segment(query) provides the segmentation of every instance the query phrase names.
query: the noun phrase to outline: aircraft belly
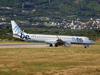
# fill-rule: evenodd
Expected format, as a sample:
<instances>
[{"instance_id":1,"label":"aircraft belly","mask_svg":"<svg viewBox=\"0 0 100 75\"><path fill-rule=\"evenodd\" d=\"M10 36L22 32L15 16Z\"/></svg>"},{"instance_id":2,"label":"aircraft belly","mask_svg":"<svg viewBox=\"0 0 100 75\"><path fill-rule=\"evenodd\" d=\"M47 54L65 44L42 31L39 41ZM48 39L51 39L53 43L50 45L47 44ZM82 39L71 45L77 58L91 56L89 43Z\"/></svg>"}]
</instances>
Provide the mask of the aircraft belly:
<instances>
[{"instance_id":1,"label":"aircraft belly","mask_svg":"<svg viewBox=\"0 0 100 75\"><path fill-rule=\"evenodd\" d=\"M83 44L91 45L93 43L87 43L81 42L83 43L79 42L71 42L71 44L80 44L85 45Z\"/></svg>"}]
</instances>

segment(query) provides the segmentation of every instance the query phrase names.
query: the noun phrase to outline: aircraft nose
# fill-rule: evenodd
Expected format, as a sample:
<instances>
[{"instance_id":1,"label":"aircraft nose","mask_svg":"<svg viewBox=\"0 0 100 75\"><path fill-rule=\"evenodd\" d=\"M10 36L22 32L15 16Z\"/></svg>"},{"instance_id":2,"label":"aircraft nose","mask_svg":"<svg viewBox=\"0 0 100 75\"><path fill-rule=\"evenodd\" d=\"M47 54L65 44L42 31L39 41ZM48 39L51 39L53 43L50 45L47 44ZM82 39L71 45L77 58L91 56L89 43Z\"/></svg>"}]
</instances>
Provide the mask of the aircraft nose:
<instances>
[{"instance_id":1,"label":"aircraft nose","mask_svg":"<svg viewBox=\"0 0 100 75\"><path fill-rule=\"evenodd\" d=\"M96 44L94 43L96 42L92 41L91 40L92 44Z\"/></svg>"}]
</instances>

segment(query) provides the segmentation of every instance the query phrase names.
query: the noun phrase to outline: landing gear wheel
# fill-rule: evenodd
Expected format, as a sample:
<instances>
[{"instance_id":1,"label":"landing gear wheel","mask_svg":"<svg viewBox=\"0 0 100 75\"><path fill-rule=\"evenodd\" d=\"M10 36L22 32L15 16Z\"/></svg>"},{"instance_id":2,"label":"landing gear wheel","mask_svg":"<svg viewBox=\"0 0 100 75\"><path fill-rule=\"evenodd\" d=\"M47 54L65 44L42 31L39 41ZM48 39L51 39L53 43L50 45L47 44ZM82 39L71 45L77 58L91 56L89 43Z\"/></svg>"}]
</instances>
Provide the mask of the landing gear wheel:
<instances>
[{"instance_id":1,"label":"landing gear wheel","mask_svg":"<svg viewBox=\"0 0 100 75\"><path fill-rule=\"evenodd\" d=\"M55 44L55 47L58 47L58 44Z\"/></svg>"},{"instance_id":2,"label":"landing gear wheel","mask_svg":"<svg viewBox=\"0 0 100 75\"><path fill-rule=\"evenodd\" d=\"M51 44L48 46L52 47L54 45Z\"/></svg>"},{"instance_id":3,"label":"landing gear wheel","mask_svg":"<svg viewBox=\"0 0 100 75\"><path fill-rule=\"evenodd\" d=\"M86 46L83 48L88 48Z\"/></svg>"},{"instance_id":4,"label":"landing gear wheel","mask_svg":"<svg viewBox=\"0 0 100 75\"><path fill-rule=\"evenodd\" d=\"M84 45L84 48L87 48L88 46L89 45Z\"/></svg>"}]
</instances>

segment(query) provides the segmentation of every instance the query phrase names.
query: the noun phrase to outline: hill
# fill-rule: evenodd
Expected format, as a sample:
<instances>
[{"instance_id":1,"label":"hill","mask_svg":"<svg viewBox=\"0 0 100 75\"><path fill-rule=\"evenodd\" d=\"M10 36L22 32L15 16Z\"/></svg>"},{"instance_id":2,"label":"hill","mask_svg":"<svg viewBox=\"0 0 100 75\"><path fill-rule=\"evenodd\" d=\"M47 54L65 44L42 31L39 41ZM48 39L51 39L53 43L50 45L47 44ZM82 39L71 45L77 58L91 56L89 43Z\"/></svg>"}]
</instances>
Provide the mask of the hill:
<instances>
[{"instance_id":1,"label":"hill","mask_svg":"<svg viewBox=\"0 0 100 75\"><path fill-rule=\"evenodd\" d=\"M99 11L100 13L100 8L99 10L100 6L100 0L27 0L29 1L25 0L9 0L11 1L7 0L1 0L0 5L1 6L7 6L11 7L22 8L22 2L24 4L24 8L27 9L33 9L33 8L42 10L45 9L43 10L55 11L59 11L61 13L69 15L75 15L88 17L95 16L100 16Z\"/></svg>"}]
</instances>

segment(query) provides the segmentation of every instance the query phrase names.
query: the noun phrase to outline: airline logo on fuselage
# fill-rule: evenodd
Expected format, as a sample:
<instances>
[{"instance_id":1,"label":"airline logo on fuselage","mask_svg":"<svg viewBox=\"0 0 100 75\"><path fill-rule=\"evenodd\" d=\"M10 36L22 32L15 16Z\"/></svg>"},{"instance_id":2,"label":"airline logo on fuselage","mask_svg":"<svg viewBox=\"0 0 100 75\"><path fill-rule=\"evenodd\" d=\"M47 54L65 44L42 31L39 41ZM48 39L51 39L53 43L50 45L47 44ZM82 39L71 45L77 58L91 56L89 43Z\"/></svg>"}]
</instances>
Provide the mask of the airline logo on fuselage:
<instances>
[{"instance_id":1,"label":"airline logo on fuselage","mask_svg":"<svg viewBox=\"0 0 100 75\"><path fill-rule=\"evenodd\" d=\"M29 35L25 35L21 33L20 39L21 38L22 39L26 39L27 40L32 38L29 38Z\"/></svg>"},{"instance_id":2,"label":"airline logo on fuselage","mask_svg":"<svg viewBox=\"0 0 100 75\"><path fill-rule=\"evenodd\" d=\"M72 41L77 42L83 42L83 39L82 38L78 38L72 37Z\"/></svg>"}]
</instances>

